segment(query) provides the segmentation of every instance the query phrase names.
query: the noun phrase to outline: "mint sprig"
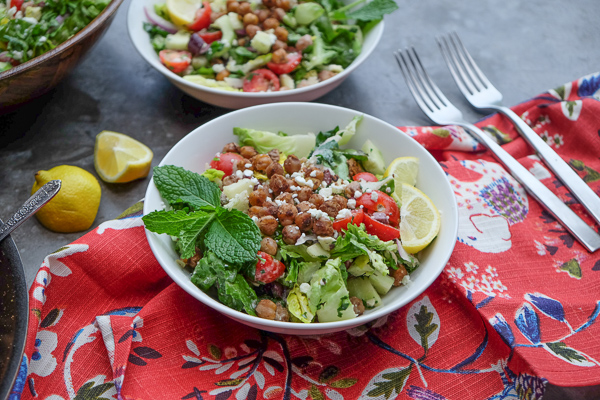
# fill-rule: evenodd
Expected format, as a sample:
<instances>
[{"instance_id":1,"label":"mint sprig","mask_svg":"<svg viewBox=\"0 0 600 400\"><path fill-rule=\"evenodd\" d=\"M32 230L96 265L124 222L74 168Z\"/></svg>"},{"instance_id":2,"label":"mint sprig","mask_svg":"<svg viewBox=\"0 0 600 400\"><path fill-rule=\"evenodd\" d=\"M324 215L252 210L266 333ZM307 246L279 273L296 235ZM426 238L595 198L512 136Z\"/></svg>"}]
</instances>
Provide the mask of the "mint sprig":
<instances>
[{"instance_id":1,"label":"mint sprig","mask_svg":"<svg viewBox=\"0 0 600 400\"><path fill-rule=\"evenodd\" d=\"M182 168L169 165L154 168L154 181L163 199L171 206L188 207L191 211L182 210L156 211L148 214L142 218L147 229L155 233L166 234L179 238L180 249L182 258L191 258L195 253L195 248L199 240L204 240L204 246L224 261L233 264L241 264L255 260L260 247L261 235L259 229L249 216L237 210L230 210L223 208L220 204L221 192L217 185L205 177Z\"/></svg>"}]
</instances>

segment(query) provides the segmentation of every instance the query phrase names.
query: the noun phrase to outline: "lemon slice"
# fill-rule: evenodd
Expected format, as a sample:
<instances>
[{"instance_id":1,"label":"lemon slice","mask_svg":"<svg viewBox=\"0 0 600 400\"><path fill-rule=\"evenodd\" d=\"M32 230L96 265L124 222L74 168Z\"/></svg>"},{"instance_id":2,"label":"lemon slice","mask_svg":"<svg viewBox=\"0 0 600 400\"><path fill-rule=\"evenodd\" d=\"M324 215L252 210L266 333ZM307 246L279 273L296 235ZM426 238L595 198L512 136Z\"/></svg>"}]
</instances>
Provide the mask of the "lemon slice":
<instances>
[{"instance_id":1,"label":"lemon slice","mask_svg":"<svg viewBox=\"0 0 600 400\"><path fill-rule=\"evenodd\" d=\"M120 133L109 131L102 131L96 136L96 140L94 152L94 165L97 172L101 179L106 182L117 183L128 182L140 178L146 177L150 170L153 153L147 146L128 136Z\"/></svg>"},{"instance_id":2,"label":"lemon slice","mask_svg":"<svg viewBox=\"0 0 600 400\"><path fill-rule=\"evenodd\" d=\"M393 160L389 165L384 173L383 177L386 178L393 174L396 188L401 188L402 184L407 184L413 186L415 186L419 168L419 159L415 157L400 157ZM395 191L400 198L401 195L399 190Z\"/></svg>"},{"instance_id":3,"label":"lemon slice","mask_svg":"<svg viewBox=\"0 0 600 400\"><path fill-rule=\"evenodd\" d=\"M179 26L183 26L191 24L194 21L196 12L202 5L202 0L166 0L166 7L172 22Z\"/></svg>"},{"instance_id":4,"label":"lemon slice","mask_svg":"<svg viewBox=\"0 0 600 400\"><path fill-rule=\"evenodd\" d=\"M402 204L400 211L400 235L403 248L409 253L416 253L427 247L437 235L439 231L441 223L439 212L431 200L420 190L412 186L405 184L401 184L402 192L401 196Z\"/></svg>"}]
</instances>

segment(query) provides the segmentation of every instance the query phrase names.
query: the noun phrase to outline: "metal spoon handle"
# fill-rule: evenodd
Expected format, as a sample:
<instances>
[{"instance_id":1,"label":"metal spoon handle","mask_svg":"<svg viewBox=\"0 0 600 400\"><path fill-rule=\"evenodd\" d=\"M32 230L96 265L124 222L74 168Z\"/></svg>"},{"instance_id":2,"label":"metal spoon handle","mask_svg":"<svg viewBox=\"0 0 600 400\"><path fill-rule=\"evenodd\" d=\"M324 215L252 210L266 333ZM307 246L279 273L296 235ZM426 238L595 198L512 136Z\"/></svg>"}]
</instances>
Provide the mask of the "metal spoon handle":
<instances>
[{"instance_id":1,"label":"metal spoon handle","mask_svg":"<svg viewBox=\"0 0 600 400\"><path fill-rule=\"evenodd\" d=\"M38 210L55 196L61 188L61 180L52 180L44 185L26 201L6 223L0 226L0 241L7 237L10 233L38 211Z\"/></svg>"}]
</instances>

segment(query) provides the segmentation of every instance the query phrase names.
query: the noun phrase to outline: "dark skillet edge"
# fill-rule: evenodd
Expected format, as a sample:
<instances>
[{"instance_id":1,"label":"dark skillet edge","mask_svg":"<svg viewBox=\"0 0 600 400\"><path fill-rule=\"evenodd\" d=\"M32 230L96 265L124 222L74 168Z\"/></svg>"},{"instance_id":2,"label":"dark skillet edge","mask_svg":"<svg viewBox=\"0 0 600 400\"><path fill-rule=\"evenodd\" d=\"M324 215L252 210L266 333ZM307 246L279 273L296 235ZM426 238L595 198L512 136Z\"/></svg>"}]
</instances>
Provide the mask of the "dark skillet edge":
<instances>
[{"instance_id":1,"label":"dark skillet edge","mask_svg":"<svg viewBox=\"0 0 600 400\"><path fill-rule=\"evenodd\" d=\"M18 249L10 235L0 243L0 261L7 261L10 274L5 274L12 279L12 286L14 294L14 311L17 319L15 335L5 376L0 376L0 399L3 400L8 397L18 374L22 363L27 333L29 312L28 290L21 258Z\"/></svg>"}]
</instances>

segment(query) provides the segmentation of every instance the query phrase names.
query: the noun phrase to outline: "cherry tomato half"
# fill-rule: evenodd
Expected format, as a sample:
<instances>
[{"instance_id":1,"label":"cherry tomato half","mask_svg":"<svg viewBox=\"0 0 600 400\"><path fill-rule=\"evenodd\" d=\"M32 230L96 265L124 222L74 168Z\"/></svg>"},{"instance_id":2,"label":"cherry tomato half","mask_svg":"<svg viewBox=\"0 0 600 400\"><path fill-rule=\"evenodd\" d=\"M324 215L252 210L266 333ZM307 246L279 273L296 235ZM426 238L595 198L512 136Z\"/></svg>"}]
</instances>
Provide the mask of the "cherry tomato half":
<instances>
[{"instance_id":1,"label":"cherry tomato half","mask_svg":"<svg viewBox=\"0 0 600 400\"><path fill-rule=\"evenodd\" d=\"M362 209L352 210L352 216L334 221L333 223L333 227L336 231L340 232L342 230L347 230L348 225L351 223L355 225L360 225L363 221L364 213Z\"/></svg>"},{"instance_id":2,"label":"cherry tomato half","mask_svg":"<svg viewBox=\"0 0 600 400\"><path fill-rule=\"evenodd\" d=\"M201 4L204 6L196 11L194 22L188 25L188 28L193 31L198 31L202 29L208 28L211 22L211 12L212 12L210 4L207 0Z\"/></svg>"},{"instance_id":3,"label":"cherry tomato half","mask_svg":"<svg viewBox=\"0 0 600 400\"><path fill-rule=\"evenodd\" d=\"M230 176L233 172L234 165L236 162L244 159L240 154L236 153L232 153L228 152L229 153L222 153L216 156L210 163L210 167L224 172L226 174L223 176Z\"/></svg>"},{"instance_id":4,"label":"cherry tomato half","mask_svg":"<svg viewBox=\"0 0 600 400\"><path fill-rule=\"evenodd\" d=\"M365 212L363 222L365 225L367 233L376 236L383 241L387 241L399 238L400 236L400 230L389 225L384 224L373 219Z\"/></svg>"},{"instance_id":5,"label":"cherry tomato half","mask_svg":"<svg viewBox=\"0 0 600 400\"><path fill-rule=\"evenodd\" d=\"M187 69L191 62L192 56L190 52L167 49L159 51L159 57L161 61L167 68L175 73L180 73Z\"/></svg>"},{"instance_id":6,"label":"cherry tomato half","mask_svg":"<svg viewBox=\"0 0 600 400\"><path fill-rule=\"evenodd\" d=\"M293 53L289 53L287 56L287 62L283 63L268 62L267 66L270 70L279 75L284 74L288 74L294 70L300 63L302 59L302 54L297 52Z\"/></svg>"},{"instance_id":7,"label":"cherry tomato half","mask_svg":"<svg viewBox=\"0 0 600 400\"><path fill-rule=\"evenodd\" d=\"M258 260L256 265L255 276L255 280L259 282L265 283L270 283L274 281L282 275L285 271L285 265L280 261L275 259L270 255L262 251L258 251Z\"/></svg>"},{"instance_id":8,"label":"cherry tomato half","mask_svg":"<svg viewBox=\"0 0 600 400\"><path fill-rule=\"evenodd\" d=\"M10 8L15 7L16 7L17 11L20 11L24 0L11 0L10 3Z\"/></svg>"},{"instance_id":9,"label":"cherry tomato half","mask_svg":"<svg viewBox=\"0 0 600 400\"><path fill-rule=\"evenodd\" d=\"M205 43L210 44L213 42L222 38L222 31L212 31L202 30L196 33L202 38Z\"/></svg>"},{"instance_id":10,"label":"cherry tomato half","mask_svg":"<svg viewBox=\"0 0 600 400\"><path fill-rule=\"evenodd\" d=\"M269 90L272 91L278 91L280 87L280 83L278 77L271 71L267 69L257 69L244 78L243 85L243 92L264 92Z\"/></svg>"},{"instance_id":11,"label":"cherry tomato half","mask_svg":"<svg viewBox=\"0 0 600 400\"><path fill-rule=\"evenodd\" d=\"M356 205L359 206L361 205L372 214L374 212L380 212L385 213L388 217L391 225L397 227L399 223L400 215L399 209L397 203L389 195L377 190L370 193L366 193L364 194L356 200ZM375 202L372 198L376 197ZM372 195L376 192L376 196Z\"/></svg>"},{"instance_id":12,"label":"cherry tomato half","mask_svg":"<svg viewBox=\"0 0 600 400\"><path fill-rule=\"evenodd\" d=\"M371 173L367 172L362 172L353 176L353 181L358 181L362 180L366 182L378 182L378 180L376 176Z\"/></svg>"}]
</instances>

